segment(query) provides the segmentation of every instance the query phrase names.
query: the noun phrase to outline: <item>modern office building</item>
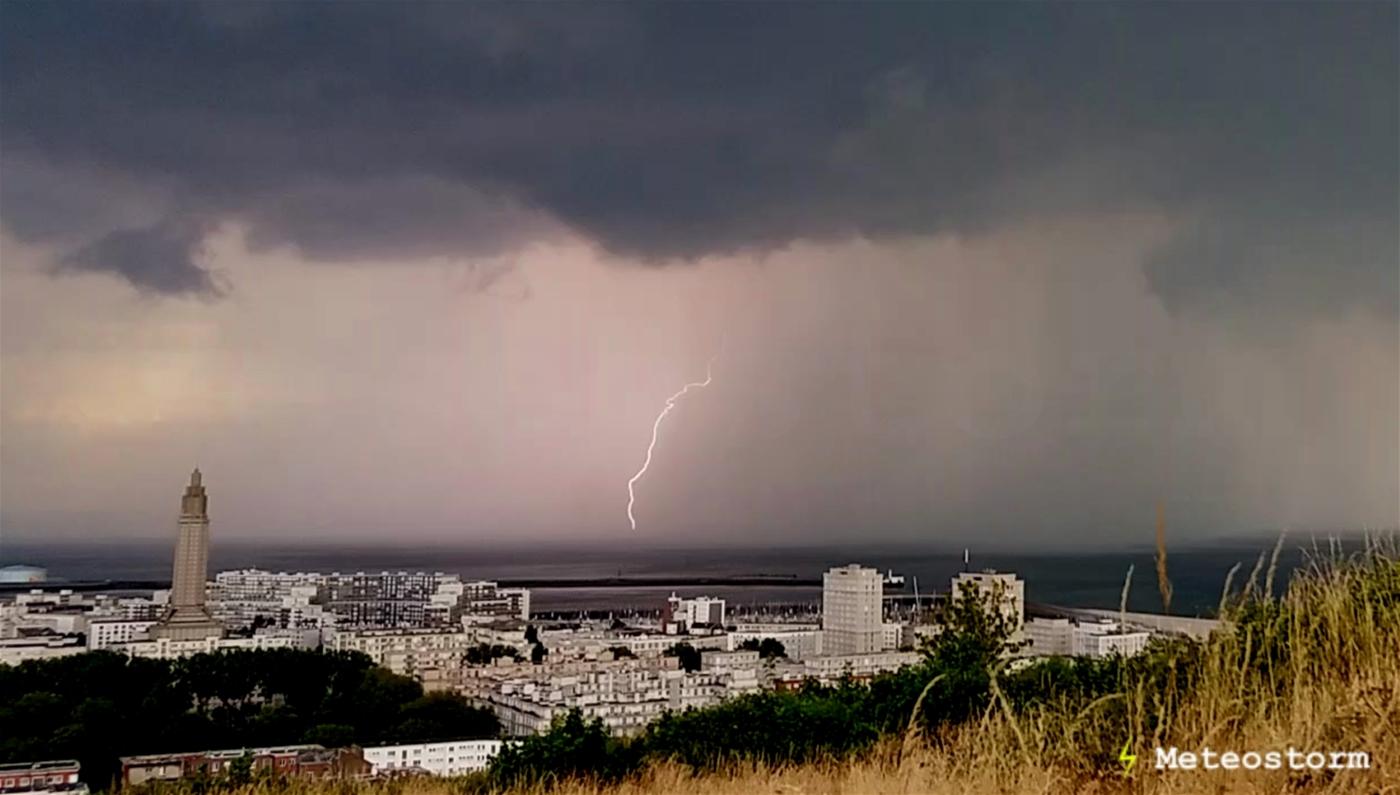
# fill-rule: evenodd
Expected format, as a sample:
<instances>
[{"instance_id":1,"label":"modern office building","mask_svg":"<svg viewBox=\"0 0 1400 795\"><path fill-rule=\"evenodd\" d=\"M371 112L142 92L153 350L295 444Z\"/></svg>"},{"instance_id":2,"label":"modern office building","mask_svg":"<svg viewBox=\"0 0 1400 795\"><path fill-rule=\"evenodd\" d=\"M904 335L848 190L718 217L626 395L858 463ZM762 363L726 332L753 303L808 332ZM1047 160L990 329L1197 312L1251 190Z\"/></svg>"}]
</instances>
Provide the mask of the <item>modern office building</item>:
<instances>
[{"instance_id":1,"label":"modern office building","mask_svg":"<svg viewBox=\"0 0 1400 795\"><path fill-rule=\"evenodd\" d=\"M152 637L184 641L223 636L223 628L211 615L205 605L205 596L208 562L209 530L208 502L200 471L196 467L182 498L169 609L152 631Z\"/></svg>"},{"instance_id":2,"label":"modern office building","mask_svg":"<svg viewBox=\"0 0 1400 795\"><path fill-rule=\"evenodd\" d=\"M883 645L883 579L880 571L855 564L830 569L824 575L823 584L822 624L824 653L828 655L868 654L880 651Z\"/></svg>"}]
</instances>

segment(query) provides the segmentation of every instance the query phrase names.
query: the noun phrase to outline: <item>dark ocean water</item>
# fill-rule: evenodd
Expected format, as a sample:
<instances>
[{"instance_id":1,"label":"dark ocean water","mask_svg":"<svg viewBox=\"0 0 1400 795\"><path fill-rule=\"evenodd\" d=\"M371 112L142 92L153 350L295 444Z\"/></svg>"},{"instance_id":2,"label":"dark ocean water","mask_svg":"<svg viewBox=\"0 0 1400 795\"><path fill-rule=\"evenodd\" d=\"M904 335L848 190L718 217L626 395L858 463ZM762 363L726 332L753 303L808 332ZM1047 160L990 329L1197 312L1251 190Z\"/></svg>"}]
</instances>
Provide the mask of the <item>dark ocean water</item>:
<instances>
[{"instance_id":1,"label":"dark ocean water","mask_svg":"<svg viewBox=\"0 0 1400 795\"><path fill-rule=\"evenodd\" d=\"M779 575L816 578L830 566L856 562L905 575L908 593L917 577L921 594L948 591L951 577L962 569L962 551L888 545L750 549L649 549L614 546L575 547L319 546L216 542L211 551L210 571L251 567L280 571L431 570L484 579ZM1017 572L1025 581L1027 601L1068 606L1117 608L1128 567L1134 567L1128 609L1160 611L1152 549L1049 554L975 553L971 567ZM168 544L140 543L51 544L9 543L0 546L0 564L27 563L47 567L51 582L91 580L163 580L169 578L172 550ZM1260 555L1271 555L1275 539L1259 539L1170 550L1167 566L1174 590L1173 612L1185 615L1208 615L1217 607L1227 573L1237 562L1236 589L1246 580ZM664 587L541 589L532 591L535 610L656 608L673 589ZM819 601L818 587L707 587L674 589L683 596L702 593L727 598L733 606ZM1280 555L1276 589L1281 588L1295 568L1303 563L1314 542L1310 539L1286 539Z\"/></svg>"}]
</instances>

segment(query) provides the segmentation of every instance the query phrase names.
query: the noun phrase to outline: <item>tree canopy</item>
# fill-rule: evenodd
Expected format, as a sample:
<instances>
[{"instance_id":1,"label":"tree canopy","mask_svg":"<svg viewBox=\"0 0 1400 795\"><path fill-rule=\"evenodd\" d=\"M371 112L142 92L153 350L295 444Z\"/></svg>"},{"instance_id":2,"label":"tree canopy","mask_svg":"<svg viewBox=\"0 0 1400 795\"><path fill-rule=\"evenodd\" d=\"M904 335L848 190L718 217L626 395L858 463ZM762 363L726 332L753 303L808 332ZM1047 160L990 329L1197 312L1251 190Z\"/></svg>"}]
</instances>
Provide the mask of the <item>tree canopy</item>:
<instances>
[{"instance_id":1,"label":"tree canopy","mask_svg":"<svg viewBox=\"0 0 1400 795\"><path fill-rule=\"evenodd\" d=\"M84 779L95 789L105 788L118 772L118 756L302 743L371 745L399 742L496 737L500 726L492 712L471 706L459 696L437 693L425 695L419 682L375 666L363 654L281 649L203 654L172 661L138 658L102 651L0 667L0 763L60 757L79 759Z\"/></svg>"}]
</instances>

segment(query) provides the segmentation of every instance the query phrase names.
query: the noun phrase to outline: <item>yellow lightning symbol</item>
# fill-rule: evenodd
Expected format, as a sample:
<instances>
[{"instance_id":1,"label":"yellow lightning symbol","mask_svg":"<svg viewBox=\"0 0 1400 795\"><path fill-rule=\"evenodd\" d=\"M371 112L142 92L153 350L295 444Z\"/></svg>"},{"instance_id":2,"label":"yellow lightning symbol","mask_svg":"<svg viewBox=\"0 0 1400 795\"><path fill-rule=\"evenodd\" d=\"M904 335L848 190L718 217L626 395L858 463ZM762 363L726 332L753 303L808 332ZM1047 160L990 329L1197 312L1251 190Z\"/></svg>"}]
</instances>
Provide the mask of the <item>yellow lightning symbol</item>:
<instances>
[{"instance_id":1,"label":"yellow lightning symbol","mask_svg":"<svg viewBox=\"0 0 1400 795\"><path fill-rule=\"evenodd\" d=\"M1124 777L1128 776L1136 762L1137 756L1129 753L1132 741L1130 737L1125 744L1118 757L1119 761L1124 765Z\"/></svg>"}]
</instances>

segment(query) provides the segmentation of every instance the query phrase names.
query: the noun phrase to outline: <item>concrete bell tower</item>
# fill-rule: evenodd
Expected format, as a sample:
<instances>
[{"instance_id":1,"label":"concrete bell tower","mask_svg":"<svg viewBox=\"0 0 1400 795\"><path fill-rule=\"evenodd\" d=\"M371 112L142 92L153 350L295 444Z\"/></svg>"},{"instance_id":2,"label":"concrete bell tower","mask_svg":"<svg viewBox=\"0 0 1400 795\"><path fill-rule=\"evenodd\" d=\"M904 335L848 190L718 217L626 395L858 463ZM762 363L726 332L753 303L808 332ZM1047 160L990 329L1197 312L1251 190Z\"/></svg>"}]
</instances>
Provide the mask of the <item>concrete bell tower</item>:
<instances>
[{"instance_id":1,"label":"concrete bell tower","mask_svg":"<svg viewBox=\"0 0 1400 795\"><path fill-rule=\"evenodd\" d=\"M205 605L205 587L207 578L209 533L210 522L207 510L208 501L200 471L195 468L181 501L169 610L158 625L152 628L152 637L176 640L194 640L222 636L223 628L209 613Z\"/></svg>"}]
</instances>

